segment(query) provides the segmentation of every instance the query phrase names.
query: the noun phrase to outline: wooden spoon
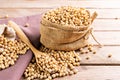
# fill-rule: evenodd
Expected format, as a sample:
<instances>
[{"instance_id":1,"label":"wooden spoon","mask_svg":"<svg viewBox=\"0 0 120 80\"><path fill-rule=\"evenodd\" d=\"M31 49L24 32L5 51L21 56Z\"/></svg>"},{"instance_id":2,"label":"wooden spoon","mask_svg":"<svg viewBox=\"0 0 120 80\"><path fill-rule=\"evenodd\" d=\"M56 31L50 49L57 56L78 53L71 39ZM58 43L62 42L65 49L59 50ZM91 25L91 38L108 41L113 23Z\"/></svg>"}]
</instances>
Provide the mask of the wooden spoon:
<instances>
[{"instance_id":1,"label":"wooden spoon","mask_svg":"<svg viewBox=\"0 0 120 80\"><path fill-rule=\"evenodd\" d=\"M26 35L24 33L16 23L12 21L8 21L8 25L13 28L16 32L18 36L22 41L28 45L34 54L35 56L37 64L38 62L38 58L41 58L39 57L43 56L50 57L45 54L42 53L44 52L41 52L34 47L30 42Z\"/></svg>"}]
</instances>

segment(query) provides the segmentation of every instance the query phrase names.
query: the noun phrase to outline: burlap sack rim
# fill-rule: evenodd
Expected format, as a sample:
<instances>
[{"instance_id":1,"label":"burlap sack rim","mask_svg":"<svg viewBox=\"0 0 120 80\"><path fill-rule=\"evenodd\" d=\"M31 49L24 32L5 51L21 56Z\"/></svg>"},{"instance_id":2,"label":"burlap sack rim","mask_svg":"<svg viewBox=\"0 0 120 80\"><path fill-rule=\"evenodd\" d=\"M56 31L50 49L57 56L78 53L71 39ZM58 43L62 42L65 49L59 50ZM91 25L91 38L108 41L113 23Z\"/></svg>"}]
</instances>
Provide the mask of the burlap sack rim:
<instances>
[{"instance_id":1,"label":"burlap sack rim","mask_svg":"<svg viewBox=\"0 0 120 80\"><path fill-rule=\"evenodd\" d=\"M46 25L41 22L40 23L40 24L45 26L49 28L58 29L62 30L66 32L79 33L84 33L86 30L86 32L90 29L92 28L93 30L93 26L90 25L89 27L87 26L88 27L84 27L84 31L82 27L81 29L83 30L65 30L68 28L65 29L64 27L64 29L57 27L54 25L55 26L51 25ZM65 26L63 25L58 25L61 26ZM51 24L53 24L52 22ZM49 24L49 23L48 22L48 24ZM66 27L67 27L67 26L66 25Z\"/></svg>"},{"instance_id":2,"label":"burlap sack rim","mask_svg":"<svg viewBox=\"0 0 120 80\"><path fill-rule=\"evenodd\" d=\"M82 31L82 30L86 30L91 25L91 23L88 25L87 26L82 25L82 26L75 26L73 27L73 25L62 25L62 24L57 24L57 23L54 23L46 19L43 16L44 16L44 14L42 15L42 19L40 23L46 25L46 26L52 26L52 27L58 28L58 29L66 30L67 31L68 30L68 31L79 31L79 30ZM92 19L90 18L90 23ZM47 24L47 25L46 24ZM49 24L49 25L48 25Z\"/></svg>"},{"instance_id":3,"label":"burlap sack rim","mask_svg":"<svg viewBox=\"0 0 120 80\"><path fill-rule=\"evenodd\" d=\"M88 33L93 30L93 27L92 26L87 29L83 31L68 31L62 30L62 32L70 33L75 34L81 34L81 36L80 36L75 39L69 40L71 41L67 40L67 41L68 42L60 40L60 43L59 40L55 41L57 44L66 43L68 43L69 41L69 43L82 38L83 37ZM48 26L45 28L52 29L56 30L57 29L58 31L58 28L50 27ZM44 38L43 36L46 36L46 34L42 34L41 37ZM41 24L41 28L42 28L42 25L45 27L45 25L42 24ZM39 29L41 30L42 30L42 29ZM60 28L59 30L61 30ZM40 31L40 32L41 32L42 31ZM52 37L51 38L52 40Z\"/></svg>"}]
</instances>

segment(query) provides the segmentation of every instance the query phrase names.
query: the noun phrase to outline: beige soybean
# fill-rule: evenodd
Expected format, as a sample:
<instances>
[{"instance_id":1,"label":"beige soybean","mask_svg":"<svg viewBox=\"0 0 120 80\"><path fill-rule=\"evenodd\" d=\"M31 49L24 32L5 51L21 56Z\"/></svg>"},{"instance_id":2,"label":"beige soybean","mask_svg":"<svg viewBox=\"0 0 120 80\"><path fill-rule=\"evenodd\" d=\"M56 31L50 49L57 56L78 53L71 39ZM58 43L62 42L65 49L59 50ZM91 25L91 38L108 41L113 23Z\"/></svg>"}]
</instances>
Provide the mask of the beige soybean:
<instances>
[{"instance_id":1,"label":"beige soybean","mask_svg":"<svg viewBox=\"0 0 120 80\"><path fill-rule=\"evenodd\" d=\"M27 45L20 40L13 40L15 41L6 38L2 35L0 35L0 70L2 70L9 67L10 66L14 65L20 54L25 54L25 53L29 48Z\"/></svg>"},{"instance_id":2,"label":"beige soybean","mask_svg":"<svg viewBox=\"0 0 120 80\"><path fill-rule=\"evenodd\" d=\"M52 9L54 10L48 11L49 12L45 13L44 18L52 22L53 23L55 23L65 25L72 25L73 27L76 26L84 26L82 25L86 26L90 24L91 22L90 13L87 9L83 8L79 8L70 6L63 6L56 9Z\"/></svg>"},{"instance_id":3,"label":"beige soybean","mask_svg":"<svg viewBox=\"0 0 120 80\"><path fill-rule=\"evenodd\" d=\"M68 75L71 70L72 74L76 74L77 72L78 71L74 71L76 65L77 66L79 62L79 66L80 64L80 58L78 54L74 51L68 51L70 52L62 51L57 51L49 49L43 46L41 46L40 51L44 52L44 54L46 54L50 56L51 57L47 59L45 58L43 57L45 56L41 56L41 60L40 58L39 61L41 64L40 66L37 66L35 59L35 58L34 56L24 73L25 78L31 80L38 79L42 79L49 80L53 79L57 77L63 77ZM33 76L34 76L34 79L30 77ZM35 70L34 71L32 70L31 69L31 68ZM35 76L38 75L40 76ZM33 73L35 74L32 74Z\"/></svg>"}]
</instances>

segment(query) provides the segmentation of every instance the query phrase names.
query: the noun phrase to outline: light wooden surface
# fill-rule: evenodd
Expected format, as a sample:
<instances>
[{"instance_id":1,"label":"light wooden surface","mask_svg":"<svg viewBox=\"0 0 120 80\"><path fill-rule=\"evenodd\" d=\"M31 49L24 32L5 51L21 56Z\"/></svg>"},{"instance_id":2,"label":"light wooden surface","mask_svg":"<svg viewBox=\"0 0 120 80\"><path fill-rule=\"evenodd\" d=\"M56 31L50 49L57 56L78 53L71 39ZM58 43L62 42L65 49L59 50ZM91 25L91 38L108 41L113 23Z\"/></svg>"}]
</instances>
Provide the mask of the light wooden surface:
<instances>
[{"instance_id":1,"label":"light wooden surface","mask_svg":"<svg viewBox=\"0 0 120 80\"><path fill-rule=\"evenodd\" d=\"M6 15L7 13L9 16L10 17L19 17L23 16L39 14L44 12L50 9L61 6L69 5L79 7L84 7L88 9L92 12L96 11L98 13L98 17L97 18L93 23L92 25L94 26L94 34L98 41L104 45L106 45L101 48L96 48L97 52L96 54L89 53L87 54L80 55L82 59L81 64L82 67L77 68L79 69L79 70L78 74L72 76L56 79L54 80L119 80L120 72L120 1L118 0L0 0L0 16L2 17ZM112 58L108 58L109 53L110 54L112 54ZM94 40L92 39L91 38L91 42L95 44L96 44ZM85 59L89 56L91 58L88 60Z\"/></svg>"}]
</instances>

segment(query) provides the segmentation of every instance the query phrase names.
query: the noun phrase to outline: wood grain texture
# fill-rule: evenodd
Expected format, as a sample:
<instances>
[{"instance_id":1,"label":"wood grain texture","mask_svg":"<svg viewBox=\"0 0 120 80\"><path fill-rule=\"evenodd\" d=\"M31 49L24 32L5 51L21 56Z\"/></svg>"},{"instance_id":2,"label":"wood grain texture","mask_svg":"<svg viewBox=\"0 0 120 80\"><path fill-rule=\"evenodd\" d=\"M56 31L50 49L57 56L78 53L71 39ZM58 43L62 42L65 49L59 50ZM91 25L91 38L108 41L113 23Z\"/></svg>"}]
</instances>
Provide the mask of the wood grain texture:
<instances>
[{"instance_id":1,"label":"wood grain texture","mask_svg":"<svg viewBox=\"0 0 120 80\"><path fill-rule=\"evenodd\" d=\"M118 80L120 75L120 69L119 71L120 67L120 66L83 66L79 67L79 72L78 73L74 75L61 78L55 79L56 80Z\"/></svg>"},{"instance_id":2,"label":"wood grain texture","mask_svg":"<svg viewBox=\"0 0 120 80\"><path fill-rule=\"evenodd\" d=\"M11 17L15 17L24 16L30 15L39 14L48 10L52 9L54 8L40 8L42 7L36 8L25 8L27 7L23 8L15 8L17 7L13 8L9 7L10 8L1 8L0 6L0 15L1 15L5 16L3 15L7 14ZM94 8L91 9L87 8L91 13L92 16L92 13L96 11L98 14L97 19L105 19L106 20L110 19L115 20L120 20L120 14L119 16L120 12L119 13L120 9L92 9Z\"/></svg>"},{"instance_id":3,"label":"wood grain texture","mask_svg":"<svg viewBox=\"0 0 120 80\"><path fill-rule=\"evenodd\" d=\"M81 58L81 64L85 65L89 65L87 64L92 65L120 65L120 57L119 59L120 55L120 52L119 54L120 50L120 46L104 46L101 48L95 47L92 49L96 51L96 54L93 54L92 52L85 54L79 54ZM109 56L111 53L112 57L110 58L108 58L108 54ZM85 59L88 57L89 57L89 60Z\"/></svg>"},{"instance_id":4,"label":"wood grain texture","mask_svg":"<svg viewBox=\"0 0 120 80\"><path fill-rule=\"evenodd\" d=\"M3 17L6 15L9 15L9 17L20 17L33 15L40 14L50 9L41 9L43 8L37 9L25 9L27 8L23 9L13 9L9 8L7 9L0 9L0 16Z\"/></svg>"},{"instance_id":5,"label":"wood grain texture","mask_svg":"<svg viewBox=\"0 0 120 80\"><path fill-rule=\"evenodd\" d=\"M120 1L108 0L110 1L99 0L95 1L97 0L91 0L93 1L89 0L82 1L84 0L80 1L82 0L74 0L76 1L72 0L13 0L15 1L8 0L4 0L6 1L3 0L1 1L0 2L2 2L1 7L2 8L41 8L39 7L46 8L50 8L62 6L69 5L79 7L95 8L120 8Z\"/></svg>"},{"instance_id":6,"label":"wood grain texture","mask_svg":"<svg viewBox=\"0 0 120 80\"><path fill-rule=\"evenodd\" d=\"M94 30L101 31L108 31L115 32L113 31L117 32L115 31L120 31L120 20L110 19L98 19L94 20L94 21L92 25L94 28Z\"/></svg>"},{"instance_id":7,"label":"wood grain texture","mask_svg":"<svg viewBox=\"0 0 120 80\"><path fill-rule=\"evenodd\" d=\"M101 31L97 31L93 33L95 37L100 43L104 45L108 45L119 46L120 44L120 32L118 31L119 32L115 31L114 32L112 31L106 31L102 32L104 31L99 32ZM92 37L90 37L90 42L94 44L96 44L96 43Z\"/></svg>"}]
</instances>

